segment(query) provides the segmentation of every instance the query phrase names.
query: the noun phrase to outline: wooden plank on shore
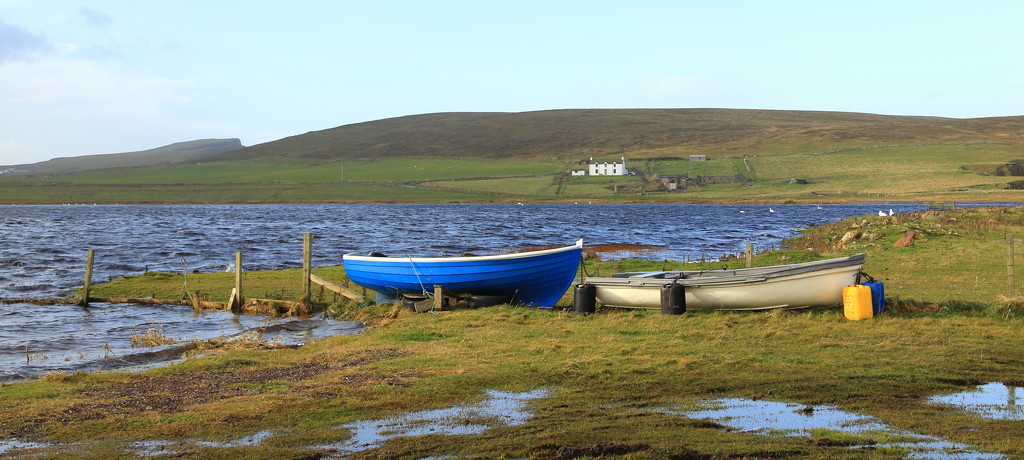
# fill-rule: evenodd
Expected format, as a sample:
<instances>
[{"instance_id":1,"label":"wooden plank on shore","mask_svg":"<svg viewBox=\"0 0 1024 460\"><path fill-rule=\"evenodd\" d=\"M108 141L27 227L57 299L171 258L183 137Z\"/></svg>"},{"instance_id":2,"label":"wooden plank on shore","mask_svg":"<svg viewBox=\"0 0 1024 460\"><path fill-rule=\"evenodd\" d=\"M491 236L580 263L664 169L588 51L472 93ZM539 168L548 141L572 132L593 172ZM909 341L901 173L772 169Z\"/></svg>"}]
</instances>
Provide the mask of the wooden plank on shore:
<instances>
[{"instance_id":1,"label":"wooden plank on shore","mask_svg":"<svg viewBox=\"0 0 1024 460\"><path fill-rule=\"evenodd\" d=\"M88 302L107 303L120 303L150 305L171 305L196 306L192 300L176 299L138 298L121 298L89 297ZM77 298L1 298L0 303L6 304L23 303L42 305L75 304L81 299ZM294 302L272 299L248 299L246 304L267 305L282 308L288 308L294 305ZM199 307L213 309L225 309L227 304L223 302L209 301L199 301Z\"/></svg>"},{"instance_id":2,"label":"wooden plank on shore","mask_svg":"<svg viewBox=\"0 0 1024 460\"><path fill-rule=\"evenodd\" d=\"M359 301L363 300L363 296L355 292L329 281L318 275L311 273L309 278L311 282L321 285L327 289L342 295L350 299Z\"/></svg>"},{"instance_id":3,"label":"wooden plank on shore","mask_svg":"<svg viewBox=\"0 0 1024 460\"><path fill-rule=\"evenodd\" d=\"M5 298L0 299L0 303L5 304L16 304L20 303L42 305L75 304L80 301L80 298Z\"/></svg>"},{"instance_id":4,"label":"wooden plank on shore","mask_svg":"<svg viewBox=\"0 0 1024 460\"><path fill-rule=\"evenodd\" d=\"M195 306L191 299L185 300L162 299L150 298L102 298L90 297L89 301L105 303L122 303L139 304L162 305L172 305ZM221 302L205 301L199 301L199 307L206 308L224 308L225 304Z\"/></svg>"}]
</instances>

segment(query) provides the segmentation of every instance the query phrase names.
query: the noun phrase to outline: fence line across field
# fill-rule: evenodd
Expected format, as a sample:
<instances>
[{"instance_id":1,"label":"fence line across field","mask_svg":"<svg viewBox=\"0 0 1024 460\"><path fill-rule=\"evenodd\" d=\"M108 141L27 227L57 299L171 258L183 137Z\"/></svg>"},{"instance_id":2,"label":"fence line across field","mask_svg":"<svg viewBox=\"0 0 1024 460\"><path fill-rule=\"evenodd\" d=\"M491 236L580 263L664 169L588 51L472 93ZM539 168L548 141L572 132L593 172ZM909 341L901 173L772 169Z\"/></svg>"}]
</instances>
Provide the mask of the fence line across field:
<instances>
[{"instance_id":1,"label":"fence line across field","mask_svg":"<svg viewBox=\"0 0 1024 460\"><path fill-rule=\"evenodd\" d=\"M12 298L0 299L0 303L28 303L47 304L72 303L86 307L92 302L187 305L197 308L213 308L226 309L236 312L244 308L247 302L289 308L299 305L309 306L312 296L312 288L314 284L320 286L321 298L325 289L352 300L361 301L365 300L365 293L359 293L312 273L312 233L304 233L302 254L303 264L301 279L301 297L295 302L270 299L246 298L243 280L243 255L241 251L236 252L234 268L235 273L234 286L226 302L205 301L192 294L189 299L119 298L98 298L90 296L93 269L96 253L92 248L87 251L84 282L79 296L72 298L50 298L46 299L30 298ZM1005 243L1006 282L1005 287L1007 297L1014 298L1018 293L1016 277L1015 257L1016 245L1017 240L1012 233L1006 233L1004 238L990 241ZM743 253L744 265L749 268L753 266L754 247L752 243L746 243ZM977 260L977 264L986 265L995 261L981 259Z\"/></svg>"},{"instance_id":2,"label":"fence line across field","mask_svg":"<svg viewBox=\"0 0 1024 460\"><path fill-rule=\"evenodd\" d=\"M190 305L197 309L202 308L213 308L226 309L235 312L241 311L247 302L271 305L288 308L304 304L308 306L312 296L312 284L317 284L322 288L356 301L362 301L365 296L312 273L312 233L304 233L303 248L302 295L297 302L292 302L270 299L246 299L243 280L243 255L241 251L236 252L234 268L235 273L234 286L227 301L222 303L202 300L192 294L190 299L118 298L100 298L91 296L93 267L95 259L95 250L89 249L87 253L84 283L78 298L53 299L2 299L2 303L38 303L45 304L74 303L83 307L88 307L90 302L154 304L183 305Z\"/></svg>"}]
</instances>

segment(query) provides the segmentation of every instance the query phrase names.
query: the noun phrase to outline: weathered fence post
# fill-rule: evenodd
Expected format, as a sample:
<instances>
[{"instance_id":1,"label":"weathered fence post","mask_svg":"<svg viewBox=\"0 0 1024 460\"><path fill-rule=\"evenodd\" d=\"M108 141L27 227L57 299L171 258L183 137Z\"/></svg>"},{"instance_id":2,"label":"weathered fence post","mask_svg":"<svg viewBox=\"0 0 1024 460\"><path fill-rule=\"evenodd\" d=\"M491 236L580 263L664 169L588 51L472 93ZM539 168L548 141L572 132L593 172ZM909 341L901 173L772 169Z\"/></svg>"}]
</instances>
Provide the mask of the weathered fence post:
<instances>
[{"instance_id":1,"label":"weathered fence post","mask_svg":"<svg viewBox=\"0 0 1024 460\"><path fill-rule=\"evenodd\" d=\"M227 303L227 308L233 312L240 311L244 303L244 299L242 285L242 252L236 252L235 271L235 286Z\"/></svg>"},{"instance_id":2,"label":"weathered fence post","mask_svg":"<svg viewBox=\"0 0 1024 460\"><path fill-rule=\"evenodd\" d=\"M311 296L311 264L312 242L312 236L310 232L304 233L303 246L303 266L302 279L303 293L300 302L309 303Z\"/></svg>"},{"instance_id":3,"label":"weathered fence post","mask_svg":"<svg viewBox=\"0 0 1024 460\"><path fill-rule=\"evenodd\" d=\"M79 306L88 306L89 293L90 289L94 258L94 250L90 249L87 253L87 259L85 269L85 278L81 298L78 303Z\"/></svg>"},{"instance_id":4,"label":"weathered fence post","mask_svg":"<svg viewBox=\"0 0 1024 460\"><path fill-rule=\"evenodd\" d=\"M1014 297L1016 292L1015 283L1014 251L1014 239L1012 234L1006 233L1007 253L1007 272L1008 294L1010 298Z\"/></svg>"},{"instance_id":5,"label":"weathered fence post","mask_svg":"<svg viewBox=\"0 0 1024 460\"><path fill-rule=\"evenodd\" d=\"M753 251L753 247L752 243L747 242L746 245L745 257L746 259L746 268L752 268Z\"/></svg>"}]
</instances>

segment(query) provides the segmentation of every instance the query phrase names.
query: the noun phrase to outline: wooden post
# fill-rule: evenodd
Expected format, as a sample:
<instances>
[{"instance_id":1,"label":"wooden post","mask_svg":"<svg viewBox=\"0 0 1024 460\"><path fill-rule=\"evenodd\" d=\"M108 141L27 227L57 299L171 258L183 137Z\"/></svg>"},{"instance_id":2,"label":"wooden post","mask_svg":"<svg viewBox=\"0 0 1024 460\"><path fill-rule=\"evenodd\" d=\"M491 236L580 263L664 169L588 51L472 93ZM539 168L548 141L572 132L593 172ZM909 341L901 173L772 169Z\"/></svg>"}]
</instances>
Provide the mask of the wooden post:
<instances>
[{"instance_id":1,"label":"wooden post","mask_svg":"<svg viewBox=\"0 0 1024 460\"><path fill-rule=\"evenodd\" d=\"M440 311L444 310L445 304L445 291L442 285L434 285L434 289L433 308L436 311Z\"/></svg>"},{"instance_id":2,"label":"wooden post","mask_svg":"<svg viewBox=\"0 0 1024 460\"><path fill-rule=\"evenodd\" d=\"M1013 234L1006 234L1007 252L1007 272L1008 294L1011 298L1015 296L1016 291L1015 284L1014 249L1014 241Z\"/></svg>"},{"instance_id":3,"label":"wooden post","mask_svg":"<svg viewBox=\"0 0 1024 460\"><path fill-rule=\"evenodd\" d=\"M235 271L235 286L227 303L228 308L233 312L236 312L241 310L244 304L244 299L242 287L242 252L236 252Z\"/></svg>"},{"instance_id":4,"label":"wooden post","mask_svg":"<svg viewBox=\"0 0 1024 460\"><path fill-rule=\"evenodd\" d=\"M90 289L94 258L94 250L90 249L87 253L87 258L85 270L85 279L81 298L77 305L84 307L88 306L88 302Z\"/></svg>"},{"instance_id":5,"label":"wooden post","mask_svg":"<svg viewBox=\"0 0 1024 460\"><path fill-rule=\"evenodd\" d=\"M312 236L310 232L304 233L303 248L303 267L302 278L303 294L300 302L308 303L311 297L311 263L312 241Z\"/></svg>"},{"instance_id":6,"label":"wooden post","mask_svg":"<svg viewBox=\"0 0 1024 460\"><path fill-rule=\"evenodd\" d=\"M746 262L746 268L752 268L753 251L753 247L752 243L747 242L746 245L746 250L745 254Z\"/></svg>"}]
</instances>

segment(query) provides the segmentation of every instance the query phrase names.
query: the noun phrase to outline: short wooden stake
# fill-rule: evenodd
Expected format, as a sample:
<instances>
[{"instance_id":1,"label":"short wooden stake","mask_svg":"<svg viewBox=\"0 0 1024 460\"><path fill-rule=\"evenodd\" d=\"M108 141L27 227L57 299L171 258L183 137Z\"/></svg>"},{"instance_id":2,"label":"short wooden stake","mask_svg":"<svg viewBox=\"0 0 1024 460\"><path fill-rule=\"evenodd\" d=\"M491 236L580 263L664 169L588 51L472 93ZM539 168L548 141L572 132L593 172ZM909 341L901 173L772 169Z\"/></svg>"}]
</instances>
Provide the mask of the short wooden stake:
<instances>
[{"instance_id":1,"label":"short wooden stake","mask_svg":"<svg viewBox=\"0 0 1024 460\"><path fill-rule=\"evenodd\" d=\"M746 245L745 257L746 259L746 268L752 268L753 251L753 247L752 243L747 242Z\"/></svg>"},{"instance_id":2,"label":"short wooden stake","mask_svg":"<svg viewBox=\"0 0 1024 460\"><path fill-rule=\"evenodd\" d=\"M1016 293L1015 284L1014 248L1014 241L1013 234L1006 234L1007 252L1007 272L1008 294L1011 298L1015 296Z\"/></svg>"},{"instance_id":3,"label":"short wooden stake","mask_svg":"<svg viewBox=\"0 0 1024 460\"><path fill-rule=\"evenodd\" d=\"M434 285L433 310L438 311L444 310L445 303L444 298L444 290L443 286L439 285Z\"/></svg>"},{"instance_id":4,"label":"short wooden stake","mask_svg":"<svg viewBox=\"0 0 1024 460\"><path fill-rule=\"evenodd\" d=\"M94 250L90 249L87 253L87 258L85 270L85 277L84 284L80 301L78 303L79 306L88 306L88 302L90 290L94 258Z\"/></svg>"},{"instance_id":5,"label":"short wooden stake","mask_svg":"<svg viewBox=\"0 0 1024 460\"><path fill-rule=\"evenodd\" d=\"M300 302L304 302L308 303L311 297L311 264L312 242L312 234L308 232L304 233L303 248L303 266L302 279L303 293Z\"/></svg>"},{"instance_id":6,"label":"short wooden stake","mask_svg":"<svg viewBox=\"0 0 1024 460\"><path fill-rule=\"evenodd\" d=\"M230 300L229 298L228 306L232 312L241 310L245 300L243 295L242 282L242 252L236 252L235 271L235 286Z\"/></svg>"}]
</instances>

